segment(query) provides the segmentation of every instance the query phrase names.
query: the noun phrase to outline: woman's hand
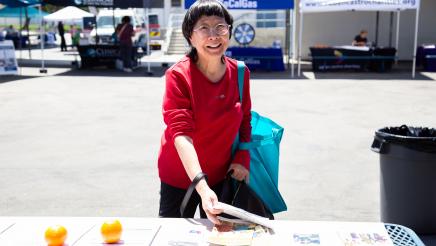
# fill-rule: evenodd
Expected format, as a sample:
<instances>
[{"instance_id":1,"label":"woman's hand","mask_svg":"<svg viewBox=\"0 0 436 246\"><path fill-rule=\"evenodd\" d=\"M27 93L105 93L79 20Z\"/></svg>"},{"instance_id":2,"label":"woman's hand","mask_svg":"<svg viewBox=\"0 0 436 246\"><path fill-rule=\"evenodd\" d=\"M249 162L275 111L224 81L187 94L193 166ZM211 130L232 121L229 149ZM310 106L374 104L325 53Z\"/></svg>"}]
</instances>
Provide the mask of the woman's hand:
<instances>
[{"instance_id":1,"label":"woman's hand","mask_svg":"<svg viewBox=\"0 0 436 246\"><path fill-rule=\"evenodd\" d=\"M248 181L249 173L249 172L245 167L240 164L236 163L232 163L230 166L228 171L229 171L233 170L232 175L233 178L239 181L245 180Z\"/></svg>"},{"instance_id":2,"label":"woman's hand","mask_svg":"<svg viewBox=\"0 0 436 246\"><path fill-rule=\"evenodd\" d=\"M223 211L218 204L218 200L217 196L214 191L210 188L204 180L203 180L198 184L197 191L201 197L202 207L206 214L208 219L215 224L216 224L220 225L221 223L217 218L217 214L219 214L223 212Z\"/></svg>"}]
</instances>

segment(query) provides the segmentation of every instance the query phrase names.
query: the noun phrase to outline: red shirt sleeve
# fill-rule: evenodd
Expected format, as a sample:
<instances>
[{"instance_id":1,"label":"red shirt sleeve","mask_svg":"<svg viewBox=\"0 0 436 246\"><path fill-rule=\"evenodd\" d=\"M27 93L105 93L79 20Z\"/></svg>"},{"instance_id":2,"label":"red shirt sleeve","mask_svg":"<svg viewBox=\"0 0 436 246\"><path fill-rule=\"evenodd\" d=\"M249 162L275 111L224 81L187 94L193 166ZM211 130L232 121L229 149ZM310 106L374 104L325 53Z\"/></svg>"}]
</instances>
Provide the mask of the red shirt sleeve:
<instances>
[{"instance_id":1,"label":"red shirt sleeve","mask_svg":"<svg viewBox=\"0 0 436 246\"><path fill-rule=\"evenodd\" d=\"M240 128L239 133L239 142L251 142L251 107L250 84L249 85L250 78L250 71L246 66L244 76L244 83L242 103L243 117ZM237 163L242 165L249 170L250 168L250 154L248 150L237 150L233 159L232 163Z\"/></svg>"},{"instance_id":2,"label":"red shirt sleeve","mask_svg":"<svg viewBox=\"0 0 436 246\"><path fill-rule=\"evenodd\" d=\"M193 116L191 100L191 95L188 83L183 75L172 69L168 69L166 73L166 87L163 102L163 116L165 124L166 124L173 141L176 136L185 135L192 138L195 127Z\"/></svg>"}]
</instances>

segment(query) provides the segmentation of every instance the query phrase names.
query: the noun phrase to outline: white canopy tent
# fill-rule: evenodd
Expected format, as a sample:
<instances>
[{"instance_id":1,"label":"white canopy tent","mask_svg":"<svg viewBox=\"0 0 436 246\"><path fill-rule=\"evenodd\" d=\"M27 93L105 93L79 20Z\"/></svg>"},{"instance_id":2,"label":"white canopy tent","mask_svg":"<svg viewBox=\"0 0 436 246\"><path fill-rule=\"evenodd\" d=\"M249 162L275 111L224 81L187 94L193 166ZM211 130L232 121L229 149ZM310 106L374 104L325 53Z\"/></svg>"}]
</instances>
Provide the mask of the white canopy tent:
<instances>
[{"instance_id":1,"label":"white canopy tent","mask_svg":"<svg viewBox=\"0 0 436 246\"><path fill-rule=\"evenodd\" d=\"M360 1L352 0L301 0L299 5L300 17L300 24L298 46L298 76L301 76L301 48L303 28L303 14L306 13L325 12L342 11L397 11L397 23L396 44L396 48L398 51L399 16L399 12L408 9L412 9L416 10L415 30L414 41L413 61L412 76L414 79L415 75L417 41L418 25L419 16L420 0L364 0Z\"/></svg>"},{"instance_id":2,"label":"white canopy tent","mask_svg":"<svg viewBox=\"0 0 436 246\"><path fill-rule=\"evenodd\" d=\"M83 24L83 17L91 17L95 15L73 6L69 6L55 12L46 16L42 17L41 12L41 5L39 5L40 17L40 25L41 41L42 39L41 46L41 66L40 73L48 73L45 67L44 54L44 42L42 37L46 36L45 35L44 22L57 22L61 21L65 24L79 24L81 27Z\"/></svg>"},{"instance_id":3,"label":"white canopy tent","mask_svg":"<svg viewBox=\"0 0 436 246\"><path fill-rule=\"evenodd\" d=\"M44 21L49 22L57 22L61 21L65 23L66 24L77 24L82 25L83 16L84 17L90 17L94 16L94 15L90 13L76 7L72 6L68 6L53 13L45 16L43 17Z\"/></svg>"}]
</instances>

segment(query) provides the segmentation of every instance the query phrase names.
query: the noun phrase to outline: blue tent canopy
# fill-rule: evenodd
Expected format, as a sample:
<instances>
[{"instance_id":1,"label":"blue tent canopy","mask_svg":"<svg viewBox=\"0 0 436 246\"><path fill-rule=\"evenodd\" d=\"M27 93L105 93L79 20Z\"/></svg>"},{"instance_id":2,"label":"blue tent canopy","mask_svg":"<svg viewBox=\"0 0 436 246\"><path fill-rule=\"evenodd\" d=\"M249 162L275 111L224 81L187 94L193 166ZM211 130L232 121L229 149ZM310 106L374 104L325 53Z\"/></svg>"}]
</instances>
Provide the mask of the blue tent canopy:
<instances>
[{"instance_id":1,"label":"blue tent canopy","mask_svg":"<svg viewBox=\"0 0 436 246\"><path fill-rule=\"evenodd\" d=\"M24 10L21 11L21 14L20 12L20 8L16 8L6 7L2 9L0 9L0 17L5 18L19 18L20 16L24 16ZM33 7L30 7L27 9L28 13L28 17L33 18L35 18L39 16L39 10ZM43 11L42 12L42 16L49 14Z\"/></svg>"},{"instance_id":2,"label":"blue tent canopy","mask_svg":"<svg viewBox=\"0 0 436 246\"><path fill-rule=\"evenodd\" d=\"M7 6L11 8L24 7L34 6L39 4L42 2L39 0L0 0L0 4L6 5Z\"/></svg>"}]
</instances>

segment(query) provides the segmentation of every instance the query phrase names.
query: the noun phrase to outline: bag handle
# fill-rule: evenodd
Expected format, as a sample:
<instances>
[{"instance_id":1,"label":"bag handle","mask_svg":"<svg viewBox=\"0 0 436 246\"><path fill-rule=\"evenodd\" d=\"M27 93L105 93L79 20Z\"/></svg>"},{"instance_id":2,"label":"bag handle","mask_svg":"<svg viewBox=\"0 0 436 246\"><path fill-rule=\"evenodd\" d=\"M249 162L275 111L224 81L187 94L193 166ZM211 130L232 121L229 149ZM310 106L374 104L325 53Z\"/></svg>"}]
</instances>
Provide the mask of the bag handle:
<instances>
[{"instance_id":1,"label":"bag handle","mask_svg":"<svg viewBox=\"0 0 436 246\"><path fill-rule=\"evenodd\" d=\"M187 191L182 201L180 208L180 215L182 218L185 210L185 209L196 186L199 182L200 181L204 178L206 181L207 183L207 174L200 172L195 176L187 190Z\"/></svg>"},{"instance_id":2,"label":"bag handle","mask_svg":"<svg viewBox=\"0 0 436 246\"><path fill-rule=\"evenodd\" d=\"M245 69L245 63L242 61L237 61L238 75L238 87L240 98L240 102L242 106L243 92L244 77ZM234 154L239 147L239 130L232 145L232 155Z\"/></svg>"},{"instance_id":3,"label":"bag handle","mask_svg":"<svg viewBox=\"0 0 436 246\"><path fill-rule=\"evenodd\" d=\"M242 103L243 95L244 81L245 67L245 63L242 61L237 61L238 71L238 84L240 99L241 105Z\"/></svg>"},{"instance_id":4,"label":"bag handle","mask_svg":"<svg viewBox=\"0 0 436 246\"><path fill-rule=\"evenodd\" d=\"M243 142L239 144L239 149L244 150L254 149L259 147L268 145L272 145L276 143L275 139L271 137L271 138L260 140L262 141L250 142L245 143Z\"/></svg>"},{"instance_id":5,"label":"bag handle","mask_svg":"<svg viewBox=\"0 0 436 246\"><path fill-rule=\"evenodd\" d=\"M244 182L245 181L240 181L233 178L232 175L234 171L233 169L232 169L228 171L226 175L226 179L231 180L231 181L234 186L234 190L231 201L230 205L234 205L234 201L239 192L239 191L241 187L242 182Z\"/></svg>"}]
</instances>

